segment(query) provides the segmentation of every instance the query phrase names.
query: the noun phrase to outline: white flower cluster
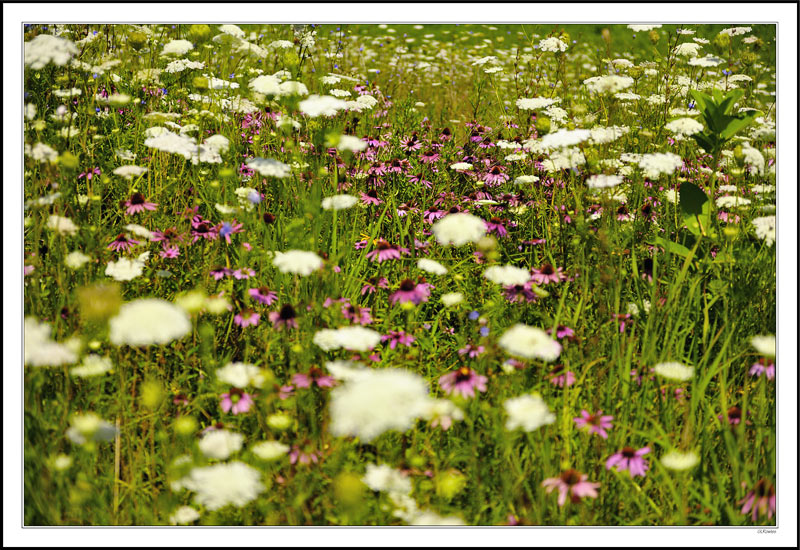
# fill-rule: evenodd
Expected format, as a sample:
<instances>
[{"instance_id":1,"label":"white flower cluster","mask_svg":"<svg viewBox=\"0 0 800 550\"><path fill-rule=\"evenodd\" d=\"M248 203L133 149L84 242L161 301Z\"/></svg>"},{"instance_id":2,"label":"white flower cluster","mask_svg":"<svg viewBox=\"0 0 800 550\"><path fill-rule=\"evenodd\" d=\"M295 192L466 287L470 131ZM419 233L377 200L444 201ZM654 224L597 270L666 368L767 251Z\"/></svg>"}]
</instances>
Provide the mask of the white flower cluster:
<instances>
[{"instance_id":1,"label":"white flower cluster","mask_svg":"<svg viewBox=\"0 0 800 550\"><path fill-rule=\"evenodd\" d=\"M355 325L357 326L347 326L336 329L323 329L316 332L313 338L313 343L322 349L326 351L343 348L349 350L364 352L372 350L380 341L381 334L371 329Z\"/></svg>"},{"instance_id":2,"label":"white flower cluster","mask_svg":"<svg viewBox=\"0 0 800 550\"><path fill-rule=\"evenodd\" d=\"M24 364L37 367L46 366L59 366L65 364L71 364L77 361L77 355L74 350L64 344L57 343L50 338L51 327L45 323L40 323L33 317L26 317L24 325Z\"/></svg>"},{"instance_id":3,"label":"white flower cluster","mask_svg":"<svg viewBox=\"0 0 800 550\"><path fill-rule=\"evenodd\" d=\"M69 40L46 34L41 34L24 44L24 64L35 70L43 69L48 63L52 63L58 66L65 66L73 56L78 53L77 47Z\"/></svg>"}]
</instances>

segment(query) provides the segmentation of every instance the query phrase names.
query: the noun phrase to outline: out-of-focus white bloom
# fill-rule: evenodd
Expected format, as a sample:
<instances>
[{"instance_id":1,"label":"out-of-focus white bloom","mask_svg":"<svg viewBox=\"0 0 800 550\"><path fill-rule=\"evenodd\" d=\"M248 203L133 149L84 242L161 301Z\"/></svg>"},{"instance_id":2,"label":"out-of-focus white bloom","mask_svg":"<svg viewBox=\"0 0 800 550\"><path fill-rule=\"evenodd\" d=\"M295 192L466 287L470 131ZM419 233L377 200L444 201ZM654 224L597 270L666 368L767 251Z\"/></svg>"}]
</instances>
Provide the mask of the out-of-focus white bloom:
<instances>
[{"instance_id":1,"label":"out-of-focus white bloom","mask_svg":"<svg viewBox=\"0 0 800 550\"><path fill-rule=\"evenodd\" d=\"M626 27L636 32L647 32L654 29L663 27L661 24L630 24Z\"/></svg>"},{"instance_id":2,"label":"out-of-focus white bloom","mask_svg":"<svg viewBox=\"0 0 800 550\"><path fill-rule=\"evenodd\" d=\"M504 407L508 416L505 426L506 430L510 431L520 428L527 432L531 432L545 425L552 424L556 418L539 395L523 395L518 397L509 399L504 402Z\"/></svg>"},{"instance_id":3,"label":"out-of-focus white bloom","mask_svg":"<svg viewBox=\"0 0 800 550\"><path fill-rule=\"evenodd\" d=\"M276 160L257 157L248 160L246 164L247 167L256 171L263 176L270 177L275 177L281 179L291 176L291 167L288 165Z\"/></svg>"},{"instance_id":4,"label":"out-of-focus white bloom","mask_svg":"<svg viewBox=\"0 0 800 550\"><path fill-rule=\"evenodd\" d=\"M357 137L345 135L341 135L335 149L342 151L348 151L357 152L365 150L368 146L366 142Z\"/></svg>"},{"instance_id":5,"label":"out-of-focus white bloom","mask_svg":"<svg viewBox=\"0 0 800 550\"><path fill-rule=\"evenodd\" d=\"M78 358L76 353L66 345L57 343L50 338L51 328L47 323L39 323L34 317L25 317L24 328L24 364L35 367L48 366L57 366L75 363Z\"/></svg>"},{"instance_id":6,"label":"out-of-focus white bloom","mask_svg":"<svg viewBox=\"0 0 800 550\"><path fill-rule=\"evenodd\" d=\"M450 292L442 295L440 299L445 306L451 307L460 303L464 300L464 295L459 292Z\"/></svg>"},{"instance_id":7,"label":"out-of-focus white bloom","mask_svg":"<svg viewBox=\"0 0 800 550\"><path fill-rule=\"evenodd\" d=\"M684 365L678 362L663 362L655 365L654 368L655 373L665 378L678 381L684 381L691 380L694 375L694 371L693 367Z\"/></svg>"},{"instance_id":8,"label":"out-of-focus white bloom","mask_svg":"<svg viewBox=\"0 0 800 550\"><path fill-rule=\"evenodd\" d=\"M522 324L516 324L505 332L498 342L500 346L512 355L518 356L529 359L540 359L547 362L555 361L561 353L562 346L550 337L546 332L538 328L529 326Z\"/></svg>"},{"instance_id":9,"label":"out-of-focus white bloom","mask_svg":"<svg viewBox=\"0 0 800 550\"><path fill-rule=\"evenodd\" d=\"M592 175L587 180L587 187L594 189L598 189L614 187L622 183L623 179L620 175Z\"/></svg>"},{"instance_id":10,"label":"out-of-focus white bloom","mask_svg":"<svg viewBox=\"0 0 800 550\"><path fill-rule=\"evenodd\" d=\"M423 416L428 409L430 398L426 381L418 375L401 369L379 369L371 370L355 379L347 380L341 385L334 388L330 394L331 431L334 435L358 437L361 441L368 442L388 430L405 431L412 427L415 421Z\"/></svg>"},{"instance_id":11,"label":"out-of-focus white bloom","mask_svg":"<svg viewBox=\"0 0 800 550\"><path fill-rule=\"evenodd\" d=\"M66 39L46 34L41 34L24 44L24 64L35 70L43 69L48 63L52 63L58 66L63 66L67 64L72 57L78 53L78 49L73 42Z\"/></svg>"},{"instance_id":12,"label":"out-of-focus white bloom","mask_svg":"<svg viewBox=\"0 0 800 550\"><path fill-rule=\"evenodd\" d=\"M198 147L193 138L173 133L169 131L165 131L156 136L147 138L144 143L145 146L154 148L160 151L181 155L188 160L198 153Z\"/></svg>"},{"instance_id":13,"label":"out-of-focus white bloom","mask_svg":"<svg viewBox=\"0 0 800 550\"><path fill-rule=\"evenodd\" d=\"M291 250L284 252L275 252L272 261L275 266L283 273L291 273L306 276L321 268L323 264L323 259L313 252L298 250Z\"/></svg>"},{"instance_id":14,"label":"out-of-focus white bloom","mask_svg":"<svg viewBox=\"0 0 800 550\"><path fill-rule=\"evenodd\" d=\"M134 177L138 177L144 174L148 171L148 168L143 167L135 165L128 165L124 166L121 166L113 170L114 174L124 178L127 180L131 180Z\"/></svg>"},{"instance_id":15,"label":"out-of-focus white bloom","mask_svg":"<svg viewBox=\"0 0 800 550\"><path fill-rule=\"evenodd\" d=\"M121 258L115 262L109 262L106 267L105 274L118 281L128 281L140 276L143 272L145 262L148 258L150 253L146 252L134 259Z\"/></svg>"},{"instance_id":16,"label":"out-of-focus white bloom","mask_svg":"<svg viewBox=\"0 0 800 550\"><path fill-rule=\"evenodd\" d=\"M191 323L187 314L180 308L164 300L152 298L143 298L122 305L117 315L109 320L110 336L110 341L115 345L143 346L157 344L165 344L183 337L191 331Z\"/></svg>"},{"instance_id":17,"label":"out-of-focus white bloom","mask_svg":"<svg viewBox=\"0 0 800 550\"><path fill-rule=\"evenodd\" d=\"M680 156L673 153L650 153L642 156L639 165L643 170L648 178L655 179L662 175L669 175L673 173L682 166L683 162Z\"/></svg>"},{"instance_id":18,"label":"out-of-focus white bloom","mask_svg":"<svg viewBox=\"0 0 800 550\"><path fill-rule=\"evenodd\" d=\"M340 110L347 108L347 103L332 96L324 95L322 96L314 94L299 103L298 106L301 112L310 117L314 118L320 116L334 116Z\"/></svg>"},{"instance_id":19,"label":"out-of-focus white bloom","mask_svg":"<svg viewBox=\"0 0 800 550\"><path fill-rule=\"evenodd\" d=\"M549 37L541 40L538 44L538 46L541 51L554 52L564 52L568 48L568 44L556 37Z\"/></svg>"},{"instance_id":20,"label":"out-of-focus white bloom","mask_svg":"<svg viewBox=\"0 0 800 550\"><path fill-rule=\"evenodd\" d=\"M619 92L633 85L634 81L632 77L615 75L604 75L589 78L583 81L588 90L595 93L606 93L611 94Z\"/></svg>"},{"instance_id":21,"label":"out-of-focus white bloom","mask_svg":"<svg viewBox=\"0 0 800 550\"><path fill-rule=\"evenodd\" d=\"M241 434L222 429L218 429L207 432L198 443L198 447L205 456L219 460L225 460L232 454L241 450L244 438Z\"/></svg>"},{"instance_id":22,"label":"out-of-focus white bloom","mask_svg":"<svg viewBox=\"0 0 800 550\"><path fill-rule=\"evenodd\" d=\"M251 446L250 448L253 453L259 458L266 461L273 461L286 455L291 447L277 441L262 441Z\"/></svg>"},{"instance_id":23,"label":"out-of-focus white bloom","mask_svg":"<svg viewBox=\"0 0 800 550\"><path fill-rule=\"evenodd\" d=\"M182 39L175 39L165 44L161 53L162 56L169 55L184 55L195 48L190 41Z\"/></svg>"},{"instance_id":24,"label":"out-of-focus white bloom","mask_svg":"<svg viewBox=\"0 0 800 550\"><path fill-rule=\"evenodd\" d=\"M450 168L454 170L461 171L471 170L474 166L470 163L464 162L459 162L451 165L450 164Z\"/></svg>"},{"instance_id":25,"label":"out-of-focus white bloom","mask_svg":"<svg viewBox=\"0 0 800 550\"><path fill-rule=\"evenodd\" d=\"M374 330L359 326L348 326L335 329L323 329L317 332L313 338L313 342L325 351L342 348L349 350L363 352L373 349L380 341L380 334Z\"/></svg>"},{"instance_id":26,"label":"out-of-focus white bloom","mask_svg":"<svg viewBox=\"0 0 800 550\"><path fill-rule=\"evenodd\" d=\"M465 213L456 213L447 215L433 224L432 231L439 243L445 245L451 245L460 246L472 242L476 242L486 234L486 226L484 220L471 214Z\"/></svg>"},{"instance_id":27,"label":"out-of-focus white bloom","mask_svg":"<svg viewBox=\"0 0 800 550\"><path fill-rule=\"evenodd\" d=\"M361 479L365 485L374 491L390 493L410 494L412 490L411 480L400 471L384 464L379 465L371 464L367 464L365 474Z\"/></svg>"},{"instance_id":28,"label":"out-of-focus white bloom","mask_svg":"<svg viewBox=\"0 0 800 550\"><path fill-rule=\"evenodd\" d=\"M78 228L72 221L70 218L58 216L59 215L50 215L47 224L47 228L56 231L57 233L64 234L73 235L77 232Z\"/></svg>"},{"instance_id":29,"label":"out-of-focus white bloom","mask_svg":"<svg viewBox=\"0 0 800 550\"><path fill-rule=\"evenodd\" d=\"M755 348L758 353L764 356L771 357L775 357L776 353L776 340L774 335L758 335L752 337L750 341L751 345Z\"/></svg>"},{"instance_id":30,"label":"out-of-focus white bloom","mask_svg":"<svg viewBox=\"0 0 800 550\"><path fill-rule=\"evenodd\" d=\"M717 57L710 55L703 57L695 57L689 60L688 65L693 66L708 68L718 66L725 61Z\"/></svg>"},{"instance_id":31,"label":"out-of-focus white bloom","mask_svg":"<svg viewBox=\"0 0 800 550\"><path fill-rule=\"evenodd\" d=\"M181 506L169 517L171 525L186 525L191 523L200 518L200 514L196 509L189 506Z\"/></svg>"},{"instance_id":32,"label":"out-of-focus white bloom","mask_svg":"<svg viewBox=\"0 0 800 550\"><path fill-rule=\"evenodd\" d=\"M675 54L680 56L691 57L693 58L699 56L699 51L703 48L700 44L692 42L687 42L679 45L675 48Z\"/></svg>"},{"instance_id":33,"label":"out-of-focus white bloom","mask_svg":"<svg viewBox=\"0 0 800 550\"><path fill-rule=\"evenodd\" d=\"M72 417L71 423L71 427L67 429L66 436L75 444L82 445L90 441L95 441L99 442L112 440L116 436L117 432L116 428L92 412L84 414L77 414Z\"/></svg>"},{"instance_id":34,"label":"out-of-focus white bloom","mask_svg":"<svg viewBox=\"0 0 800 550\"><path fill-rule=\"evenodd\" d=\"M665 126L666 129L676 134L688 136L701 132L704 128L703 124L691 118L679 118L668 122Z\"/></svg>"},{"instance_id":35,"label":"out-of-focus white bloom","mask_svg":"<svg viewBox=\"0 0 800 550\"><path fill-rule=\"evenodd\" d=\"M257 388L261 388L265 382L265 378L263 370L254 365L239 362L227 363L224 367L217 369L216 374L218 380L236 388L243 389L251 385Z\"/></svg>"},{"instance_id":36,"label":"out-of-focus white bloom","mask_svg":"<svg viewBox=\"0 0 800 550\"><path fill-rule=\"evenodd\" d=\"M720 196L714 201L718 208L733 208L742 206L746 206L751 204L751 200L742 197L732 196Z\"/></svg>"},{"instance_id":37,"label":"out-of-focus white bloom","mask_svg":"<svg viewBox=\"0 0 800 550\"><path fill-rule=\"evenodd\" d=\"M755 232L758 238L764 241L767 246L771 246L774 244L776 236L776 218L775 214L770 216L760 217L753 219L751 223L755 227Z\"/></svg>"},{"instance_id":38,"label":"out-of-focus white bloom","mask_svg":"<svg viewBox=\"0 0 800 550\"><path fill-rule=\"evenodd\" d=\"M244 39L245 33L241 28L235 25L229 24L224 24L219 27L219 30L223 33L227 34L235 38Z\"/></svg>"},{"instance_id":39,"label":"out-of-focus white bloom","mask_svg":"<svg viewBox=\"0 0 800 550\"><path fill-rule=\"evenodd\" d=\"M491 266L486 268L483 275L487 279L498 284L515 286L519 285L523 285L529 281L531 277L529 270L510 265L504 265L502 266Z\"/></svg>"},{"instance_id":40,"label":"out-of-focus white bloom","mask_svg":"<svg viewBox=\"0 0 800 550\"><path fill-rule=\"evenodd\" d=\"M561 101L560 98L549 98L536 97L532 98L521 98L516 101L516 106L522 110L539 110L544 109Z\"/></svg>"},{"instance_id":41,"label":"out-of-focus white bloom","mask_svg":"<svg viewBox=\"0 0 800 550\"><path fill-rule=\"evenodd\" d=\"M687 470L695 467L699 462L699 457L695 452L691 451L683 452L675 450L662 456L660 460L661 464L665 467L672 470L679 471Z\"/></svg>"},{"instance_id":42,"label":"out-of-focus white bloom","mask_svg":"<svg viewBox=\"0 0 800 550\"><path fill-rule=\"evenodd\" d=\"M546 135L540 140L541 146L549 149L571 147L589 139L592 133L588 130L582 129L570 130L562 129Z\"/></svg>"},{"instance_id":43,"label":"out-of-focus white bloom","mask_svg":"<svg viewBox=\"0 0 800 550\"><path fill-rule=\"evenodd\" d=\"M230 504L240 508L256 498L265 489L260 481L261 473L257 470L239 461L235 461L199 468L194 468L182 482L184 487L196 493L195 500L198 504L213 511Z\"/></svg>"},{"instance_id":44,"label":"out-of-focus white bloom","mask_svg":"<svg viewBox=\"0 0 800 550\"><path fill-rule=\"evenodd\" d=\"M346 194L342 194L323 198L321 205L324 210L340 210L349 208L357 204L358 200L356 197Z\"/></svg>"},{"instance_id":45,"label":"out-of-focus white bloom","mask_svg":"<svg viewBox=\"0 0 800 550\"><path fill-rule=\"evenodd\" d=\"M79 269L86 263L92 259L88 256L77 250L69 253L65 258L65 265L72 269Z\"/></svg>"},{"instance_id":46,"label":"out-of-focus white bloom","mask_svg":"<svg viewBox=\"0 0 800 550\"><path fill-rule=\"evenodd\" d=\"M426 258L420 258L417 262L417 267L422 270L436 275L443 275L447 273L447 268L446 268L438 262L434 260Z\"/></svg>"},{"instance_id":47,"label":"out-of-focus white bloom","mask_svg":"<svg viewBox=\"0 0 800 550\"><path fill-rule=\"evenodd\" d=\"M112 364L110 358L101 356L94 354L85 355L81 365L70 369L70 373L74 376L84 378L96 376L104 374L112 370Z\"/></svg>"},{"instance_id":48,"label":"out-of-focus white bloom","mask_svg":"<svg viewBox=\"0 0 800 550\"><path fill-rule=\"evenodd\" d=\"M35 160L39 162L47 162L54 163L58 158L58 152L47 145L42 143L36 143L28 152L26 149L26 155L30 156Z\"/></svg>"}]
</instances>

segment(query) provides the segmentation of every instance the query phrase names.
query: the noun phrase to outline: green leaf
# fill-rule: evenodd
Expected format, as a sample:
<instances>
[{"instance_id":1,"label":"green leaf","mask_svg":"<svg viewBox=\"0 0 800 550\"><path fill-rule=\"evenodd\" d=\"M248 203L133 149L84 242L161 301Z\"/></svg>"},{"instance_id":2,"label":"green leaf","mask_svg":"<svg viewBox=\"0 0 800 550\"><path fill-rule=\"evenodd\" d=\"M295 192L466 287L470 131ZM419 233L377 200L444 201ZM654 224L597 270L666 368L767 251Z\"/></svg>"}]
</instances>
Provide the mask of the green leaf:
<instances>
[{"instance_id":1,"label":"green leaf","mask_svg":"<svg viewBox=\"0 0 800 550\"><path fill-rule=\"evenodd\" d=\"M726 141L732 138L737 132L751 124L755 118L753 115L746 115L745 116L731 120L727 123L726 127L721 131L720 136Z\"/></svg>"},{"instance_id":2,"label":"green leaf","mask_svg":"<svg viewBox=\"0 0 800 550\"><path fill-rule=\"evenodd\" d=\"M651 244L660 246L671 253L685 257L689 254L690 250L686 247L678 243L670 241L661 237L655 237Z\"/></svg>"},{"instance_id":3,"label":"green leaf","mask_svg":"<svg viewBox=\"0 0 800 550\"><path fill-rule=\"evenodd\" d=\"M688 182L686 182L681 185L679 192L680 198L680 206L683 212L687 214L702 215L704 210L704 206L709 200L707 196L700 188L693 184Z\"/></svg>"},{"instance_id":4,"label":"green leaf","mask_svg":"<svg viewBox=\"0 0 800 550\"><path fill-rule=\"evenodd\" d=\"M701 147L710 153L714 151L715 147L714 138L712 135L708 135L704 133L697 133L692 136L698 144Z\"/></svg>"}]
</instances>

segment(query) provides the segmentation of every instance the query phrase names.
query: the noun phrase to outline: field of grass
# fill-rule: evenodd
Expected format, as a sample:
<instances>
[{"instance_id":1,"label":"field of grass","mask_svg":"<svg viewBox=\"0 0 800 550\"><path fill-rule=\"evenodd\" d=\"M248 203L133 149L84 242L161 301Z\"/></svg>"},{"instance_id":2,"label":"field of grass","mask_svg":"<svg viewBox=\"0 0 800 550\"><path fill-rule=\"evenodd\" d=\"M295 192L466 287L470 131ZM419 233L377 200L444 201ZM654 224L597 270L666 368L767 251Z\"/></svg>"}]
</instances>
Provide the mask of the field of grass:
<instances>
[{"instance_id":1,"label":"field of grass","mask_svg":"<svg viewBox=\"0 0 800 550\"><path fill-rule=\"evenodd\" d=\"M622 25L30 25L25 27L24 119L24 525L374 525L775 526L776 457L775 26L701 25L632 29Z\"/></svg>"}]
</instances>

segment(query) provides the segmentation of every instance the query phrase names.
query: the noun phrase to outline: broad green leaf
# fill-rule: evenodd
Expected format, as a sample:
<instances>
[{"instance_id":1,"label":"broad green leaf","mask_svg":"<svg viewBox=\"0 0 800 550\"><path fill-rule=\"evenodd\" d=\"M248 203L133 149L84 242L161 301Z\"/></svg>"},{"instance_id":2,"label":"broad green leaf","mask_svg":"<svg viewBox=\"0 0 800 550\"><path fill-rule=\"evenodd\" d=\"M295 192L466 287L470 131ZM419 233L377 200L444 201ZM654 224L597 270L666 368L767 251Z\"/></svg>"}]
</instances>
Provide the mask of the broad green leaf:
<instances>
[{"instance_id":1,"label":"broad green leaf","mask_svg":"<svg viewBox=\"0 0 800 550\"><path fill-rule=\"evenodd\" d=\"M697 186L689 182L684 182L679 189L680 201L680 207L684 213L698 215L702 215L704 211L704 206L709 200L706 194Z\"/></svg>"},{"instance_id":2,"label":"broad green leaf","mask_svg":"<svg viewBox=\"0 0 800 550\"><path fill-rule=\"evenodd\" d=\"M690 249L678 243L665 239L661 237L655 237L651 244L657 245L662 247L666 250L673 254L679 255L685 257L690 253Z\"/></svg>"},{"instance_id":3,"label":"broad green leaf","mask_svg":"<svg viewBox=\"0 0 800 550\"><path fill-rule=\"evenodd\" d=\"M712 140L713 136L706 135L705 133L697 133L692 136L698 144L698 145L704 149L709 153L714 151L715 144Z\"/></svg>"},{"instance_id":4,"label":"broad green leaf","mask_svg":"<svg viewBox=\"0 0 800 550\"><path fill-rule=\"evenodd\" d=\"M751 115L746 116L729 121L726 126L719 135L726 141L730 139L739 131L743 129L752 123L755 117Z\"/></svg>"}]
</instances>

